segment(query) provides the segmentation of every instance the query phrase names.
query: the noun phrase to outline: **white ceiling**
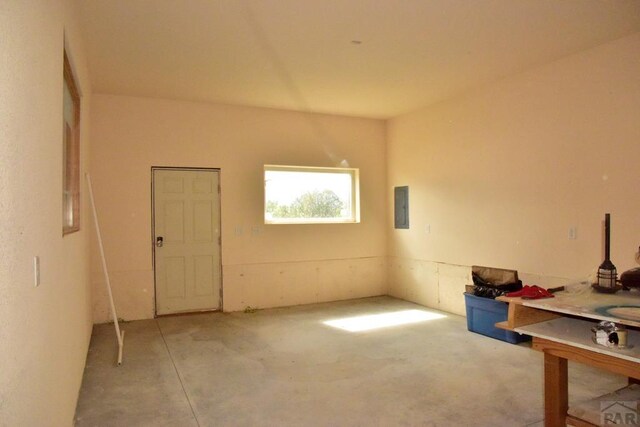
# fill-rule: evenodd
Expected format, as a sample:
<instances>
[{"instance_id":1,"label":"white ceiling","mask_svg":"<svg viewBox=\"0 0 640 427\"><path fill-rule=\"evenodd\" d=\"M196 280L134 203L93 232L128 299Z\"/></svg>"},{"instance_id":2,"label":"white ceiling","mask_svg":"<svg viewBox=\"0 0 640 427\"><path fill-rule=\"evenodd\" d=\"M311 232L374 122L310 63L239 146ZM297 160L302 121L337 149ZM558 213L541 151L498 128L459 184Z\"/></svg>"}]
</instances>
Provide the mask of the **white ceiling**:
<instances>
[{"instance_id":1,"label":"white ceiling","mask_svg":"<svg viewBox=\"0 0 640 427\"><path fill-rule=\"evenodd\" d=\"M77 0L86 44L93 90L98 93L156 97L269 107L377 118L389 118L451 97L471 88L609 41L640 30L640 0Z\"/></svg>"}]
</instances>

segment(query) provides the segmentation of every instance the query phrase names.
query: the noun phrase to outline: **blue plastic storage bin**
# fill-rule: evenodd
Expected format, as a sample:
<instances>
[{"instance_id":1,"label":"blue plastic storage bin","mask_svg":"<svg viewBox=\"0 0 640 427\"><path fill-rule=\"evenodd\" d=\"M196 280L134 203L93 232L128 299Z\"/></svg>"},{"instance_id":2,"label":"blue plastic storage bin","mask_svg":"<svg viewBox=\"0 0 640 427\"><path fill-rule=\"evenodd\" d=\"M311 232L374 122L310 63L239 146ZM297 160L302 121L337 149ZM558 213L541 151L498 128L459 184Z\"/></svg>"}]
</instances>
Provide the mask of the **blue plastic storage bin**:
<instances>
[{"instance_id":1,"label":"blue plastic storage bin","mask_svg":"<svg viewBox=\"0 0 640 427\"><path fill-rule=\"evenodd\" d=\"M465 299L467 322L467 326L468 330L474 332L500 340L514 344L530 340L531 336L518 334L518 333L501 329L495 327L495 324L507 320L508 312L508 304L488 298L479 297L471 294L465 293Z\"/></svg>"}]
</instances>

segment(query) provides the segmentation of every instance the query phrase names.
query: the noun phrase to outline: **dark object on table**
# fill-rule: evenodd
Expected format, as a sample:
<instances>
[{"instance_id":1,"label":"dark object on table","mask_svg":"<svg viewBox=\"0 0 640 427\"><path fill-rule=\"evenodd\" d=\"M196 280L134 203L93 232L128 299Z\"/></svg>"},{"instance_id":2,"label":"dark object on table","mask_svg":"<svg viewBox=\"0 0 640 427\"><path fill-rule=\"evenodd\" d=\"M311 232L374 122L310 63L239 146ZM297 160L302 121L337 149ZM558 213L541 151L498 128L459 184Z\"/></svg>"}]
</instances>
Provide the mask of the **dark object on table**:
<instances>
[{"instance_id":1,"label":"dark object on table","mask_svg":"<svg viewBox=\"0 0 640 427\"><path fill-rule=\"evenodd\" d=\"M623 287L627 289L635 287L636 288L640 288L640 267L625 271L620 277L620 281Z\"/></svg>"}]
</instances>

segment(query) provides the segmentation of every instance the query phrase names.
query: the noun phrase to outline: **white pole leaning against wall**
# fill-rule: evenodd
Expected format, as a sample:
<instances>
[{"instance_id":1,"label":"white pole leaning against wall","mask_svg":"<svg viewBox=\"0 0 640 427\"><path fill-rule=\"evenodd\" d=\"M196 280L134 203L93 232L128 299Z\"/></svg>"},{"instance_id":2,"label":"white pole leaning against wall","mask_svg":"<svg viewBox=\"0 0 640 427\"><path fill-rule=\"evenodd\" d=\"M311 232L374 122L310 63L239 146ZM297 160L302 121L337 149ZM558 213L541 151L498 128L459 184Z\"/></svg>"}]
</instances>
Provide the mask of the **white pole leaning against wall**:
<instances>
[{"instance_id":1,"label":"white pole leaning against wall","mask_svg":"<svg viewBox=\"0 0 640 427\"><path fill-rule=\"evenodd\" d=\"M124 337L125 331L120 332L120 329L113 298L109 276L106 261L97 214L89 173L86 173L86 177L92 209L95 227L100 251L103 270L105 277L106 283L110 304L111 311L117 337L118 345L118 353L117 364L118 366L122 364Z\"/></svg>"}]
</instances>

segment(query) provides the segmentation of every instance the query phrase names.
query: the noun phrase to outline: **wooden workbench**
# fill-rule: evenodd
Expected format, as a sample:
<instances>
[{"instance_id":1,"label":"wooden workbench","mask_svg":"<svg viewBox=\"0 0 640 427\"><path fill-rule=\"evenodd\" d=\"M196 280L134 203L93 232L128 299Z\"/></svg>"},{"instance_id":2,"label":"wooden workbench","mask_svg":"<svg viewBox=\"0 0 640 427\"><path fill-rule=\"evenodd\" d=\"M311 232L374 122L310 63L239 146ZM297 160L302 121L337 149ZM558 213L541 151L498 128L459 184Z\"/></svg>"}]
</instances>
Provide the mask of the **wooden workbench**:
<instances>
[{"instance_id":1,"label":"wooden workbench","mask_svg":"<svg viewBox=\"0 0 640 427\"><path fill-rule=\"evenodd\" d=\"M629 377L631 382L640 381L640 292L621 292L615 295L601 294L585 287L573 292L558 292L555 298L536 300L500 297L496 299L509 304L508 320L495 326L533 336L533 349L544 352L544 382L545 426L554 427L569 425L583 426L592 425L568 415L568 385L567 362L569 360L592 366ZM593 334L590 328L603 319L628 326L628 349L614 349L595 344L592 339Z\"/></svg>"}]
</instances>

